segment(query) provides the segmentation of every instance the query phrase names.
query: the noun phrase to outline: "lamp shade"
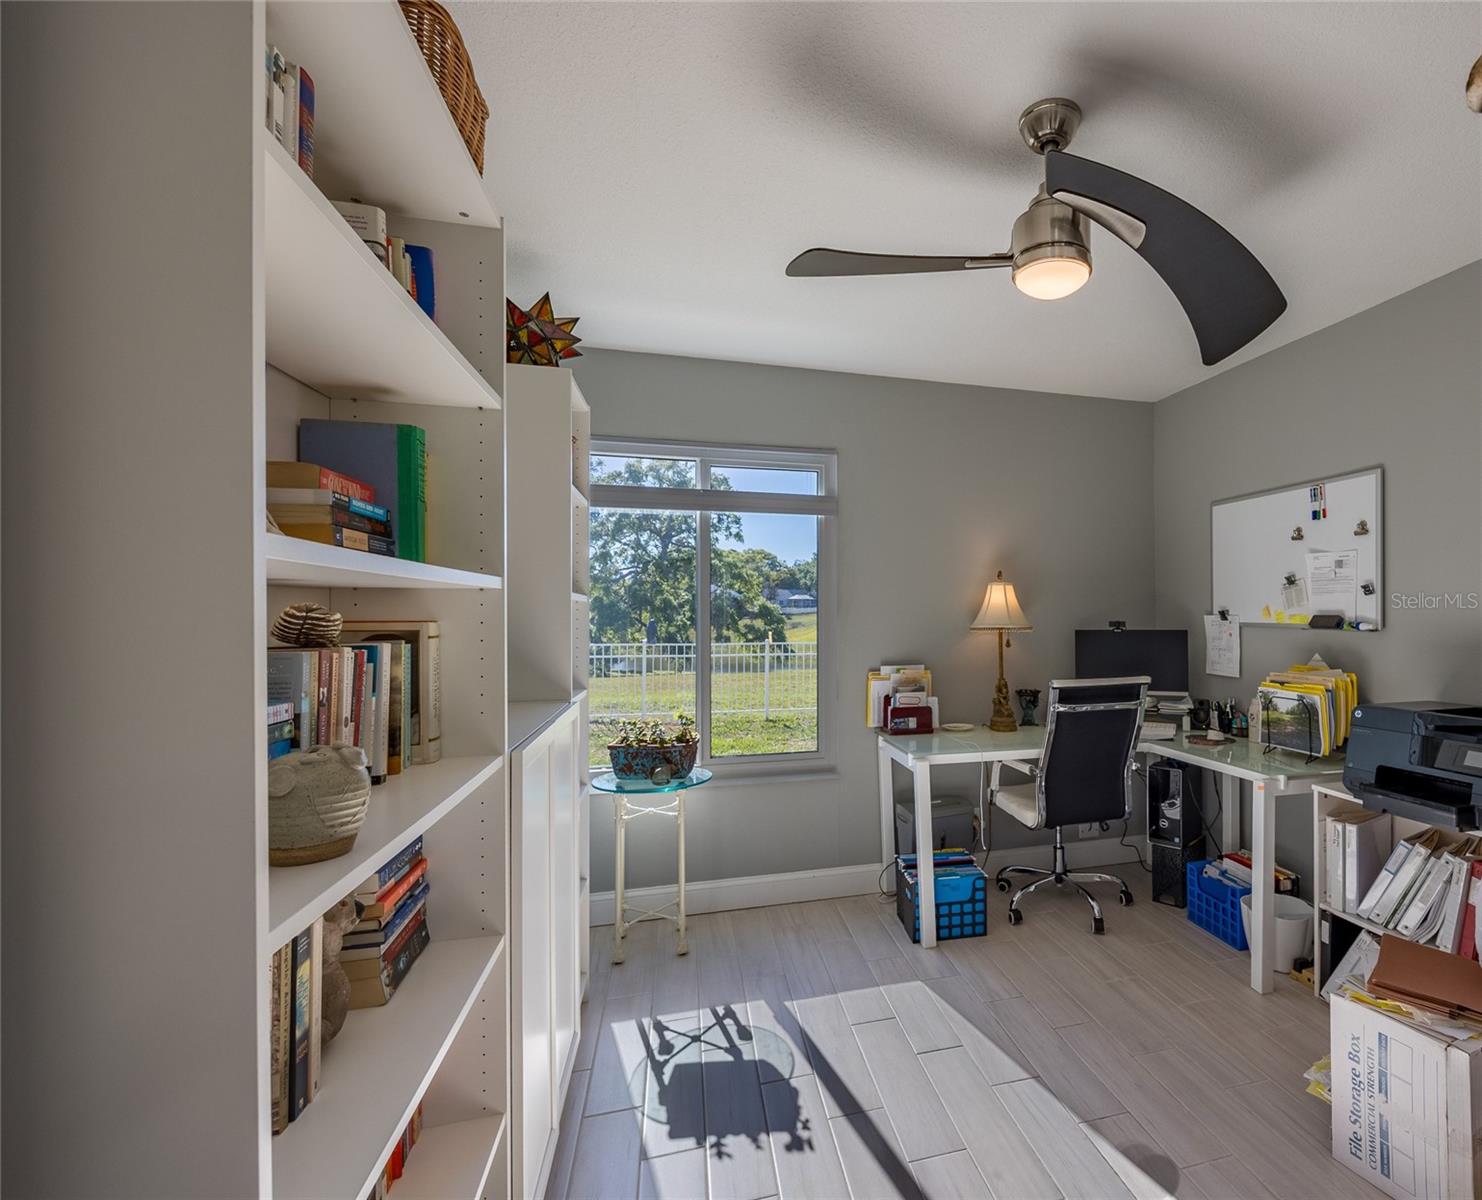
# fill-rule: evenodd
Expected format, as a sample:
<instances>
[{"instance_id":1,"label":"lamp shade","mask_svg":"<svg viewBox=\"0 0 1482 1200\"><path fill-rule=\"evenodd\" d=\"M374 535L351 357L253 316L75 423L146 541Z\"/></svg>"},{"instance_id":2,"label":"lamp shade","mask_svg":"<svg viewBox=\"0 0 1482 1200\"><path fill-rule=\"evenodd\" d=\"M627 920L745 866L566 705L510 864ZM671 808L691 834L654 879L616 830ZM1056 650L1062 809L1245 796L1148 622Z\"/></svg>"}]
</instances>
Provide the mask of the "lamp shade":
<instances>
[{"instance_id":1,"label":"lamp shade","mask_svg":"<svg viewBox=\"0 0 1482 1200\"><path fill-rule=\"evenodd\" d=\"M970 626L971 630L1031 630L1032 626L1021 609L1013 585L1004 581L1000 570L995 580L988 585L981 610Z\"/></svg>"}]
</instances>

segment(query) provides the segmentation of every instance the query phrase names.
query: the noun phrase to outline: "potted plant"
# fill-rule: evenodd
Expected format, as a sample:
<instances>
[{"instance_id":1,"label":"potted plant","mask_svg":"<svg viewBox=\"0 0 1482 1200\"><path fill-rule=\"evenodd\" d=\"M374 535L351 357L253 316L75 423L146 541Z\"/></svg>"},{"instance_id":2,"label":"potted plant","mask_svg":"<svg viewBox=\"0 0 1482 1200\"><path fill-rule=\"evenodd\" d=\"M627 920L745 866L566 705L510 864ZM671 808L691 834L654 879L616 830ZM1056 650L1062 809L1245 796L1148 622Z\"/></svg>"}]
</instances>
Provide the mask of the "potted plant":
<instances>
[{"instance_id":1,"label":"potted plant","mask_svg":"<svg viewBox=\"0 0 1482 1200\"><path fill-rule=\"evenodd\" d=\"M688 775L694 768L698 750L698 736L694 720L686 714L676 712L672 724L656 720L636 720L619 722L617 735L608 747L614 775L621 780L641 780L662 784Z\"/></svg>"}]
</instances>

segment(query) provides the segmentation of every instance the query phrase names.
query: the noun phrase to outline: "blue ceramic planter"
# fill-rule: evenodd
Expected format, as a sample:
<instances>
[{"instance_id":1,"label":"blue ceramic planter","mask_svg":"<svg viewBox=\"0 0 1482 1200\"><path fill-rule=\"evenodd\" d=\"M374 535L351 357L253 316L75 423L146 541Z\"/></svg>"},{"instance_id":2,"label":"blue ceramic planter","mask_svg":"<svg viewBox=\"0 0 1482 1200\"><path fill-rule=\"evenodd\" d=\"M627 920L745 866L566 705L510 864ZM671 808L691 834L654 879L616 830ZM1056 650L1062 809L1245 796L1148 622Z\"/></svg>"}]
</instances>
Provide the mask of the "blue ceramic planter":
<instances>
[{"instance_id":1,"label":"blue ceramic planter","mask_svg":"<svg viewBox=\"0 0 1482 1200\"><path fill-rule=\"evenodd\" d=\"M625 746L611 743L608 747L614 775L623 780L652 780L655 772L662 767L667 769L670 778L679 778L689 774L696 762L698 742L666 746Z\"/></svg>"}]
</instances>

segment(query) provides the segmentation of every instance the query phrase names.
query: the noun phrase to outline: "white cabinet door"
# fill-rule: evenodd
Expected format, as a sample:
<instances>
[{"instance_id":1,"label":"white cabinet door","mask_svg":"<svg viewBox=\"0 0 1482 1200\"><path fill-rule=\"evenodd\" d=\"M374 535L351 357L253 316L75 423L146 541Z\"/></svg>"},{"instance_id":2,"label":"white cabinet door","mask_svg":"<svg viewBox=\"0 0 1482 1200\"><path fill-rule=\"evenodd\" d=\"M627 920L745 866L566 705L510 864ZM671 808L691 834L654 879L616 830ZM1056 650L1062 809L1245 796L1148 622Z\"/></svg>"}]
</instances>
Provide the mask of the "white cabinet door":
<instances>
[{"instance_id":1,"label":"white cabinet door","mask_svg":"<svg viewBox=\"0 0 1482 1200\"><path fill-rule=\"evenodd\" d=\"M522 751L515 752L512 799L514 860L512 876L512 900L517 938L511 985L514 1003L512 1030L516 1043L518 1060L514 1085L519 1161L514 1181L520 1196L534 1197L556 1121L552 1069L551 971L552 965L551 916L551 761L554 739L544 733Z\"/></svg>"},{"instance_id":2,"label":"white cabinet door","mask_svg":"<svg viewBox=\"0 0 1482 1200\"><path fill-rule=\"evenodd\" d=\"M551 835L550 846L552 974L551 981L551 1005L552 1074L558 1085L566 1079L579 1023L579 937L577 921L579 891L577 810L578 804L577 737L580 729L575 709L558 730L551 749Z\"/></svg>"}]
</instances>

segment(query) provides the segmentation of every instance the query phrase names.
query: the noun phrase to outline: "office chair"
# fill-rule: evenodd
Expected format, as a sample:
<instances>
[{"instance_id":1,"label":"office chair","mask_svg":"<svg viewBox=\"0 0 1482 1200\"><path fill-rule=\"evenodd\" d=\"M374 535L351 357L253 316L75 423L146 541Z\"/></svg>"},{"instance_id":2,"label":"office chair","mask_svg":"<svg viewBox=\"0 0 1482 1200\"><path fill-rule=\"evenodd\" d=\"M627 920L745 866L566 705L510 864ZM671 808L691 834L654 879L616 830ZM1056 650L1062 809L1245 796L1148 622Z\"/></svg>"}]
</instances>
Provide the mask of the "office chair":
<instances>
[{"instance_id":1,"label":"office chair","mask_svg":"<svg viewBox=\"0 0 1482 1200\"><path fill-rule=\"evenodd\" d=\"M1061 830L1067 825L1124 819L1130 814L1130 782L1150 677L1051 680L1045 747L1039 764L1005 764L1032 775L1032 783L994 787L992 803L1031 829L1054 828L1053 868L1048 869L1009 865L996 874L998 890L1009 892L1011 874L1036 877L1035 881L1017 890L1010 903L1009 921L1017 926L1023 919L1019 906L1022 898L1047 883L1074 885L1088 901L1093 913L1093 933L1105 932L1101 906L1082 882L1118 883L1120 904L1128 906L1134 897L1122 878L1101 872L1069 872Z\"/></svg>"}]
</instances>

